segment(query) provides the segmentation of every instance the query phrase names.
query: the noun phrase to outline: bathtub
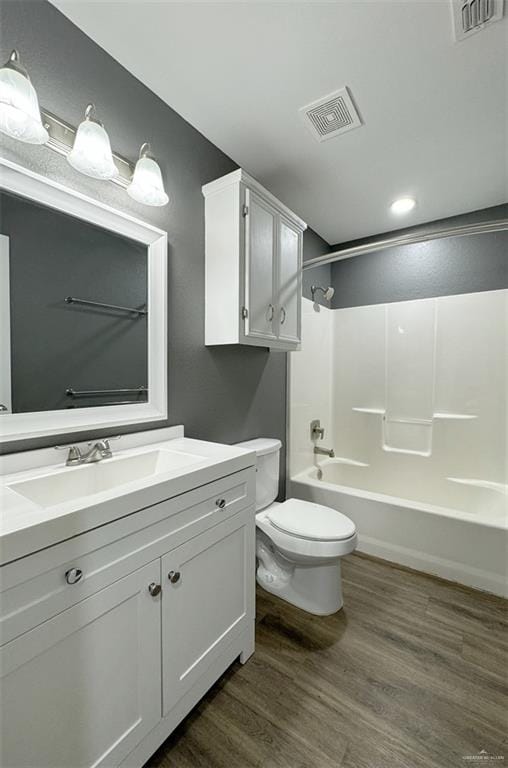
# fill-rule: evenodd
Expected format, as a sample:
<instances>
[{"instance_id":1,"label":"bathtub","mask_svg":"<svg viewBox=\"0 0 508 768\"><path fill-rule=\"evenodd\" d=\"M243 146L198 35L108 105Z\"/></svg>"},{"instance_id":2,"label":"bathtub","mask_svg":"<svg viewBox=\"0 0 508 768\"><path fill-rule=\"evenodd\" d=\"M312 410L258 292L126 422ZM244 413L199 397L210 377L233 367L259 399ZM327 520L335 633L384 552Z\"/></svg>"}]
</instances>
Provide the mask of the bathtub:
<instances>
[{"instance_id":1,"label":"bathtub","mask_svg":"<svg viewBox=\"0 0 508 768\"><path fill-rule=\"evenodd\" d=\"M401 495L395 496L385 492L382 475L378 478L369 465L343 463L339 460L327 459L291 477L289 483L289 496L322 504L339 510L355 522L359 536L358 550L412 568L502 596L508 597L508 498L506 485L467 478L446 478L431 487L410 486L402 472L394 490L391 480L391 491Z\"/></svg>"}]
</instances>

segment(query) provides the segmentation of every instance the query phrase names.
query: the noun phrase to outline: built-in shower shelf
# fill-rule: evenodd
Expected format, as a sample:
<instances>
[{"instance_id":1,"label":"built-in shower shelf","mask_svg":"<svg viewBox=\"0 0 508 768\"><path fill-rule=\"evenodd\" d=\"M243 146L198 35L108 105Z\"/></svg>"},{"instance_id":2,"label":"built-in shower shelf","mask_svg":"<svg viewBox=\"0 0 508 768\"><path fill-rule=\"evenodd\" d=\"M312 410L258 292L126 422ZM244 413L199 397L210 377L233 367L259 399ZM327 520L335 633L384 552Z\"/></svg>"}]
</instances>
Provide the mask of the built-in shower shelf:
<instances>
[{"instance_id":1,"label":"built-in shower shelf","mask_svg":"<svg viewBox=\"0 0 508 768\"><path fill-rule=\"evenodd\" d=\"M508 495L508 484L493 481L489 481L475 478L467 478L447 477L446 480L454 483L493 490L504 495Z\"/></svg>"},{"instance_id":2,"label":"built-in shower shelf","mask_svg":"<svg viewBox=\"0 0 508 768\"><path fill-rule=\"evenodd\" d=\"M438 412L433 414L434 420L472 420L477 418L479 416L472 414Z\"/></svg>"},{"instance_id":3,"label":"built-in shower shelf","mask_svg":"<svg viewBox=\"0 0 508 768\"><path fill-rule=\"evenodd\" d=\"M411 417L398 418L389 415L385 409L357 406L351 409L355 412L380 417L380 424L382 431L381 443L383 451L427 457L432 456L433 429L435 422L442 421L456 422L476 419L477 415L471 414L448 412L434 412L430 418L426 419Z\"/></svg>"},{"instance_id":4,"label":"built-in shower shelf","mask_svg":"<svg viewBox=\"0 0 508 768\"><path fill-rule=\"evenodd\" d=\"M326 460L326 464L332 464L334 463L339 464L356 467L366 468L370 466L369 464L356 460L344 457L335 457Z\"/></svg>"},{"instance_id":5,"label":"built-in shower shelf","mask_svg":"<svg viewBox=\"0 0 508 768\"><path fill-rule=\"evenodd\" d=\"M383 409L373 408L361 407L353 407L352 410L356 412L364 413L374 415L385 415L387 410Z\"/></svg>"},{"instance_id":6,"label":"built-in shower shelf","mask_svg":"<svg viewBox=\"0 0 508 768\"><path fill-rule=\"evenodd\" d=\"M471 420L479 418L474 414L470 414L447 412L435 412L432 416L432 420ZM363 413L373 415L385 416L387 414L385 409L363 407L354 407L351 409L355 412ZM417 420L409 420L413 422Z\"/></svg>"}]
</instances>

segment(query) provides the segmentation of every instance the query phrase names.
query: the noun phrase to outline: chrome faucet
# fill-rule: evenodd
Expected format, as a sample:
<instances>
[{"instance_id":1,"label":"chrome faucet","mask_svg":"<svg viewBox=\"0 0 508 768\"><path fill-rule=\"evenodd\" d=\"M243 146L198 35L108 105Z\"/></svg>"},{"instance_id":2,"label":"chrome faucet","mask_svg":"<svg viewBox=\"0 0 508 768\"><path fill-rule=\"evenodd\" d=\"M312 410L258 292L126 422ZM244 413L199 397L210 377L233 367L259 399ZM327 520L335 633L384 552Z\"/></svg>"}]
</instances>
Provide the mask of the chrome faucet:
<instances>
[{"instance_id":1,"label":"chrome faucet","mask_svg":"<svg viewBox=\"0 0 508 768\"><path fill-rule=\"evenodd\" d=\"M109 439L104 439L91 444L89 450L82 452L79 446L75 445L60 446L56 446L56 450L68 449L68 454L65 462L66 466L73 466L91 463L95 463L108 458L112 458L113 454L109 443Z\"/></svg>"},{"instance_id":2,"label":"chrome faucet","mask_svg":"<svg viewBox=\"0 0 508 768\"><path fill-rule=\"evenodd\" d=\"M326 455L330 458L334 458L335 456L334 449L330 449L322 448L315 446L314 447L314 454L322 455Z\"/></svg>"}]
</instances>

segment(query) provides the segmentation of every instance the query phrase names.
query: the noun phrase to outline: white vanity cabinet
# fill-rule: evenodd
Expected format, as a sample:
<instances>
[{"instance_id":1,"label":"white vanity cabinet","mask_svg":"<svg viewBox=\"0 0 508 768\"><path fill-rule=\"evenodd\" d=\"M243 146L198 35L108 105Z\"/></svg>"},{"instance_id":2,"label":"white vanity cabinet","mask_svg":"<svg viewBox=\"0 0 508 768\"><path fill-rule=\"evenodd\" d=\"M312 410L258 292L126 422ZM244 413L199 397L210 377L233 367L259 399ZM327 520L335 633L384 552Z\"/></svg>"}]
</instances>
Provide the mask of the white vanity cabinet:
<instances>
[{"instance_id":1,"label":"white vanity cabinet","mask_svg":"<svg viewBox=\"0 0 508 768\"><path fill-rule=\"evenodd\" d=\"M237 656L244 663L254 650L255 549L254 467L251 466L9 563L1 568L0 601L0 710L0 764L8 768L93 768L139 767L143 764Z\"/></svg>"},{"instance_id":2,"label":"white vanity cabinet","mask_svg":"<svg viewBox=\"0 0 508 768\"><path fill-rule=\"evenodd\" d=\"M252 580L255 572L254 549L251 545L250 530L241 514L216 526L213 531L202 534L170 552L162 558L163 582L165 586L162 604L163 671L163 713L167 714L192 687L228 643L247 629L252 620L251 599Z\"/></svg>"},{"instance_id":3,"label":"white vanity cabinet","mask_svg":"<svg viewBox=\"0 0 508 768\"><path fill-rule=\"evenodd\" d=\"M307 225L244 171L238 170L204 186L206 246L206 314L205 341L207 345L242 344L261 346L284 350L295 350L301 339L301 269L303 233Z\"/></svg>"},{"instance_id":4,"label":"white vanity cabinet","mask_svg":"<svg viewBox=\"0 0 508 768\"><path fill-rule=\"evenodd\" d=\"M2 720L1 725L1 765L7 768L61 768L118 765L155 726L160 718L160 601L149 594L148 585L160 581L160 562L155 561L114 583L3 646L0 650Z\"/></svg>"}]
</instances>

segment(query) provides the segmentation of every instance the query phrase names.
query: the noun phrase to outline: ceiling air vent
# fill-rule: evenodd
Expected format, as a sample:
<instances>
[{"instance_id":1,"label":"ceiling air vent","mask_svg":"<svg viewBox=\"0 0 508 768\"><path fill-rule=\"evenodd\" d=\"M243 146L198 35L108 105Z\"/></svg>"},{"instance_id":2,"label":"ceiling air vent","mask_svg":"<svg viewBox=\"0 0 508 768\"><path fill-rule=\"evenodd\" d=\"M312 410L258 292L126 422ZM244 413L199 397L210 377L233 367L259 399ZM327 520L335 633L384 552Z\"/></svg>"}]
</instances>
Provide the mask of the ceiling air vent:
<instances>
[{"instance_id":1,"label":"ceiling air vent","mask_svg":"<svg viewBox=\"0 0 508 768\"><path fill-rule=\"evenodd\" d=\"M299 110L300 115L316 139L321 142L361 126L361 121L346 87L318 100L304 107Z\"/></svg>"},{"instance_id":2,"label":"ceiling air vent","mask_svg":"<svg viewBox=\"0 0 508 768\"><path fill-rule=\"evenodd\" d=\"M484 29L492 23L500 20L503 16L503 0L451 0L455 37L458 42Z\"/></svg>"}]
</instances>

